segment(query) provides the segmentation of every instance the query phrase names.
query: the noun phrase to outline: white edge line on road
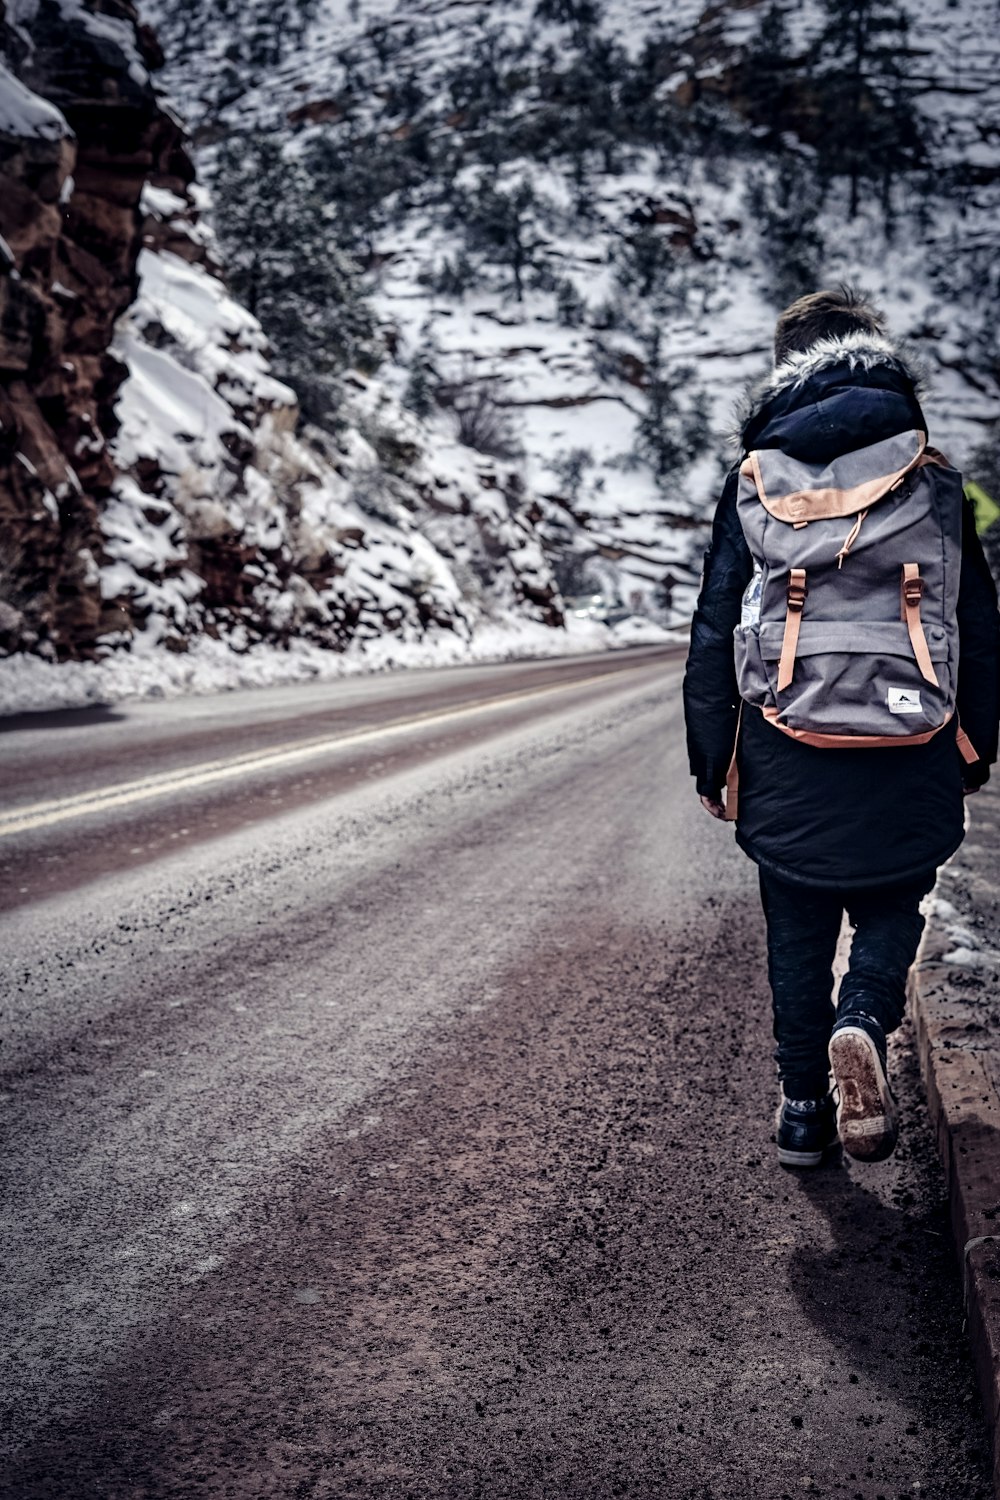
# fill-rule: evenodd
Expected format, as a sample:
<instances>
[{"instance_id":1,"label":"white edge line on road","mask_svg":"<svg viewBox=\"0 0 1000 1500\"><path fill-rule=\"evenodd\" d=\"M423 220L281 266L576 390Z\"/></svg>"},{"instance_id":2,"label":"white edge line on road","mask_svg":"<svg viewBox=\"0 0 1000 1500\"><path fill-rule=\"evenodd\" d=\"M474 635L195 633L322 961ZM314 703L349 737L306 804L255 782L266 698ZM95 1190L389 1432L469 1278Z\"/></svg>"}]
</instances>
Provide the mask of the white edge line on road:
<instances>
[{"instance_id":1,"label":"white edge line on road","mask_svg":"<svg viewBox=\"0 0 1000 1500\"><path fill-rule=\"evenodd\" d=\"M203 763L181 772L167 772L112 786L34 804L0 816L0 837L30 831L94 812L117 808L180 791L192 790L221 781L305 760L347 746L383 739L412 729L469 717L539 696L552 695L602 681L614 683L637 672L649 671L651 663L645 662L628 668L611 670L566 682L510 693L444 710L435 710L375 726L302 742L292 742L270 749Z\"/></svg>"}]
</instances>

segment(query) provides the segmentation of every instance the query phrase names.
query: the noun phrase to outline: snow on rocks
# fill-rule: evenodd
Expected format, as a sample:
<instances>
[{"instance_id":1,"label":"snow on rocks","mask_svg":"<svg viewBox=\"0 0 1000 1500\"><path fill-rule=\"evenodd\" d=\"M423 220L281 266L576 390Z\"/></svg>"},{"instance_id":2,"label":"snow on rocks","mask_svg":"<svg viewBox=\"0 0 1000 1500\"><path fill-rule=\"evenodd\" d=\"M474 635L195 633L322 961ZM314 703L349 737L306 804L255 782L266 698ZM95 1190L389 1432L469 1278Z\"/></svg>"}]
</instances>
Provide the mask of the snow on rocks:
<instances>
[{"instance_id":1,"label":"snow on rocks","mask_svg":"<svg viewBox=\"0 0 1000 1500\"><path fill-rule=\"evenodd\" d=\"M516 468L467 449L449 433L416 419L381 383L354 374L348 381L343 424L336 435L296 431L295 394L271 375L261 326L229 296L211 264L148 248L139 256L140 293L118 327L114 351L130 370L116 406L120 427L112 451L122 474L102 520L107 562L101 573L104 599L121 601L122 629L105 643L144 652L163 643L183 652L203 630L224 637L238 652L259 641L304 641L338 650L388 634L413 647L431 632L449 632L466 644L481 622L533 618L551 626L561 624L557 590L531 519L531 506ZM158 242L157 225L167 220L175 237L190 223L200 249L208 233L189 203L173 191L153 187L144 195L149 244Z\"/></svg>"},{"instance_id":2,"label":"snow on rocks","mask_svg":"<svg viewBox=\"0 0 1000 1500\"><path fill-rule=\"evenodd\" d=\"M949 945L941 956L941 962L960 968L973 969L983 968L992 969L1000 967L1000 953L984 941L982 934L974 931L968 920L963 918L952 902L935 893L921 902L921 910L945 935ZM947 868L949 876L961 870L963 861L961 856Z\"/></svg>"},{"instance_id":3,"label":"snow on rocks","mask_svg":"<svg viewBox=\"0 0 1000 1500\"><path fill-rule=\"evenodd\" d=\"M4 64L0 61L0 134L24 140L36 140L57 141L71 138L72 132L61 112L21 83Z\"/></svg>"}]
</instances>

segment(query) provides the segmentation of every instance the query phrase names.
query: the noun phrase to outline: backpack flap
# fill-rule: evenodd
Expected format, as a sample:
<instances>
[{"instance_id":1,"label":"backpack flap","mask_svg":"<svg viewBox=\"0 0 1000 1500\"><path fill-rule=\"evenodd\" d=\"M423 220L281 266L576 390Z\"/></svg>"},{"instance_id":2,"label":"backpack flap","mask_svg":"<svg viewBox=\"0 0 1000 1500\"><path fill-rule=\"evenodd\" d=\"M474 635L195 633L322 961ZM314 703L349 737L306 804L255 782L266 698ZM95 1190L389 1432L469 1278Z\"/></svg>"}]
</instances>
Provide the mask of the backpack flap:
<instances>
[{"instance_id":1,"label":"backpack flap","mask_svg":"<svg viewBox=\"0 0 1000 1500\"><path fill-rule=\"evenodd\" d=\"M755 450L748 455L740 469L741 478L750 479L758 502L776 519L798 526L812 521L853 515L870 507L904 479L919 462L927 447L926 433L911 430L841 456L821 467L802 462L776 449Z\"/></svg>"}]
</instances>

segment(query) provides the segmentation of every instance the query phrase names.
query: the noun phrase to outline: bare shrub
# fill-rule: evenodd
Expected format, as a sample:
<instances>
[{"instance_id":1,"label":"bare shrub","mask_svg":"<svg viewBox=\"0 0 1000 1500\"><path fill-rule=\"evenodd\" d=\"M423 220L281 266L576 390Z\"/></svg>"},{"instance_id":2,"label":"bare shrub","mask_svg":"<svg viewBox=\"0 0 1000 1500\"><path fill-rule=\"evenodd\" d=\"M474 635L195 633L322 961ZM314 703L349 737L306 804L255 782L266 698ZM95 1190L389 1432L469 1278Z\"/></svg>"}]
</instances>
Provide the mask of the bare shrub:
<instances>
[{"instance_id":1,"label":"bare shrub","mask_svg":"<svg viewBox=\"0 0 1000 1500\"><path fill-rule=\"evenodd\" d=\"M511 462L523 455L523 448L516 433L509 409L501 402L501 383L492 377L450 385L441 385L436 394L440 405L453 411L457 440L476 451Z\"/></svg>"}]
</instances>

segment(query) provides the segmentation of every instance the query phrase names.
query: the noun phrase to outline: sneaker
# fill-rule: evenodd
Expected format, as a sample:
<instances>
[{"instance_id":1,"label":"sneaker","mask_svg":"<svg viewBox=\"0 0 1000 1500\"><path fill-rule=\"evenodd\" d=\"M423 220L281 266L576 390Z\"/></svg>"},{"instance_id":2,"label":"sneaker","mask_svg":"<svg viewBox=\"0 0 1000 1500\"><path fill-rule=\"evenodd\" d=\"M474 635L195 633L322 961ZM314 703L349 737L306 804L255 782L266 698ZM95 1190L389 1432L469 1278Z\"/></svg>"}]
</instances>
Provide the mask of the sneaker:
<instances>
[{"instance_id":1,"label":"sneaker","mask_svg":"<svg viewBox=\"0 0 1000 1500\"><path fill-rule=\"evenodd\" d=\"M824 1154L837 1140L837 1128L833 1095L829 1094L823 1098L800 1100L784 1099L779 1107L776 1122L776 1134L779 1164L786 1167L811 1168L821 1164Z\"/></svg>"},{"instance_id":2,"label":"sneaker","mask_svg":"<svg viewBox=\"0 0 1000 1500\"><path fill-rule=\"evenodd\" d=\"M874 1018L862 1013L847 1015L835 1023L829 1047L829 1055L838 1094L837 1127L844 1149L855 1159L871 1162L883 1161L891 1155L898 1139L898 1111L886 1076L886 1040L882 1027Z\"/></svg>"}]
</instances>

